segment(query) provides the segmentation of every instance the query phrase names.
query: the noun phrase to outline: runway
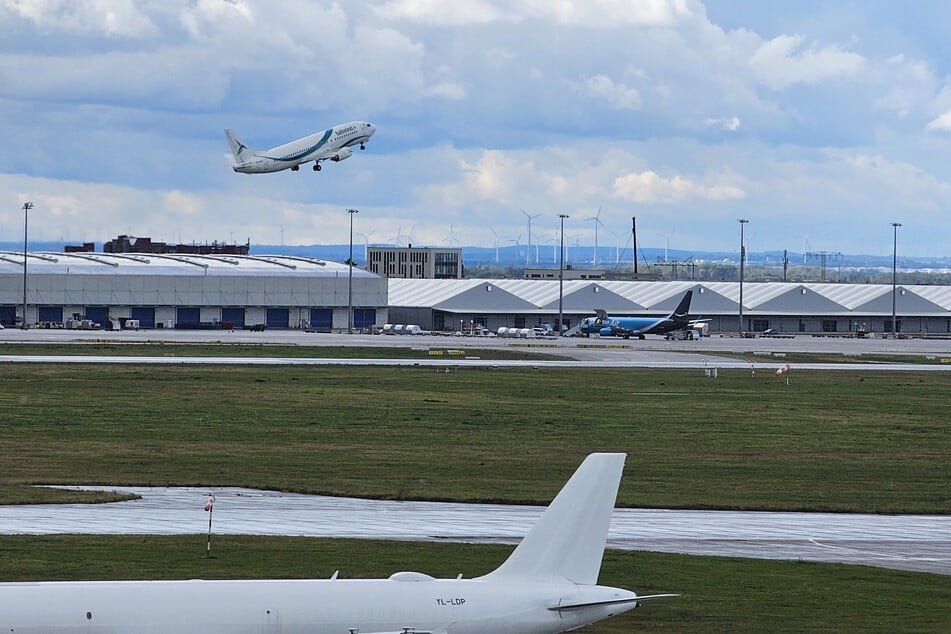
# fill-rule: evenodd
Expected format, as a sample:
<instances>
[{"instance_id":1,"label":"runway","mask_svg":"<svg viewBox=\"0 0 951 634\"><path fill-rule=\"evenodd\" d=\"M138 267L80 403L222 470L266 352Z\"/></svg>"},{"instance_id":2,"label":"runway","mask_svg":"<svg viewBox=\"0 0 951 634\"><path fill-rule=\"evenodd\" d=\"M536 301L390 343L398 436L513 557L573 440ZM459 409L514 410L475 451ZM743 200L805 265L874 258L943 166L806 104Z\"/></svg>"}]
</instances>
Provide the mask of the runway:
<instances>
[{"instance_id":1,"label":"runway","mask_svg":"<svg viewBox=\"0 0 951 634\"><path fill-rule=\"evenodd\" d=\"M541 514L542 507L477 504L385 501L305 495L236 488L64 487L113 490L138 494L142 499L106 504L0 506L0 534L203 534L207 529L208 515L202 508L210 492L216 496L212 528L216 534L276 535L433 541L518 543ZM951 575L951 516L894 515L617 509L613 515L608 544L609 548L704 555L846 563Z\"/></svg>"}]
</instances>

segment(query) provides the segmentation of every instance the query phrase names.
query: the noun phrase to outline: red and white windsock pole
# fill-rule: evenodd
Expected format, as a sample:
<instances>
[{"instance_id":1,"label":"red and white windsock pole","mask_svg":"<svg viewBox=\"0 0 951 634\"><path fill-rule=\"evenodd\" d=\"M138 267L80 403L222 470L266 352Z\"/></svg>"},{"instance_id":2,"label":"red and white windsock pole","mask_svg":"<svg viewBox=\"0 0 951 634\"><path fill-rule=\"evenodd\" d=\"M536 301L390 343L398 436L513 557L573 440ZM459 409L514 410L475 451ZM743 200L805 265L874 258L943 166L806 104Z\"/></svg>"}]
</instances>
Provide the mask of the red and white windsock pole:
<instances>
[{"instance_id":1,"label":"red and white windsock pole","mask_svg":"<svg viewBox=\"0 0 951 634\"><path fill-rule=\"evenodd\" d=\"M213 508L216 496L212 495L208 497L203 510L209 513L207 542L206 551L206 558L211 558L211 538L212 524Z\"/></svg>"}]
</instances>

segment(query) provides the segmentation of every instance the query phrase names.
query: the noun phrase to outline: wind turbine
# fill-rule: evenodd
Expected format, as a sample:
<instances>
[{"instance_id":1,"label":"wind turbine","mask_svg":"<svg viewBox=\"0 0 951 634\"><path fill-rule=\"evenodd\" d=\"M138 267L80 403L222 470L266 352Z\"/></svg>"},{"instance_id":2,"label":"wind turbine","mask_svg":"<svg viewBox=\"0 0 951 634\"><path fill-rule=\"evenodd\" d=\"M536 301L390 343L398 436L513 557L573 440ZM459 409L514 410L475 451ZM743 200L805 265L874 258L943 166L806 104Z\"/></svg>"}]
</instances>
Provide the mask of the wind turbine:
<instances>
[{"instance_id":1,"label":"wind turbine","mask_svg":"<svg viewBox=\"0 0 951 634\"><path fill-rule=\"evenodd\" d=\"M528 246L526 256L526 266L530 266L530 260L532 241L531 224L533 219L544 215L540 213L533 215L528 214L523 208L519 210L528 218ZM537 244L536 246L536 265L538 262Z\"/></svg>"},{"instance_id":2,"label":"wind turbine","mask_svg":"<svg viewBox=\"0 0 951 634\"><path fill-rule=\"evenodd\" d=\"M369 237L375 232L372 229L369 233L354 232L358 235L363 237L365 242L364 262L365 266L368 264L368 249Z\"/></svg>"},{"instance_id":3,"label":"wind turbine","mask_svg":"<svg viewBox=\"0 0 951 634\"><path fill-rule=\"evenodd\" d=\"M495 259L497 266L499 263L499 246L500 238L496 231L492 227L488 227L493 234L495 238Z\"/></svg>"},{"instance_id":4,"label":"wind turbine","mask_svg":"<svg viewBox=\"0 0 951 634\"><path fill-rule=\"evenodd\" d=\"M620 262L620 246L619 244L620 236L602 224L602 227L611 234L615 236L616 240L616 249L615 270Z\"/></svg>"},{"instance_id":5,"label":"wind turbine","mask_svg":"<svg viewBox=\"0 0 951 634\"><path fill-rule=\"evenodd\" d=\"M598 251L598 225L602 224L600 220L600 216L602 209L599 205L598 213L593 217L588 218L585 220L591 220L595 221L595 237L594 248L593 267L597 267Z\"/></svg>"},{"instance_id":6,"label":"wind turbine","mask_svg":"<svg viewBox=\"0 0 951 634\"><path fill-rule=\"evenodd\" d=\"M459 240L455 239L453 233L453 227L454 226L450 225L450 231L448 236L444 238L448 243L449 248L453 248L453 242L459 243Z\"/></svg>"},{"instance_id":7,"label":"wind turbine","mask_svg":"<svg viewBox=\"0 0 951 634\"><path fill-rule=\"evenodd\" d=\"M515 257L512 262L517 262L520 254L520 239L522 234L520 232L514 239L510 238L506 239L506 242L511 242L516 246Z\"/></svg>"},{"instance_id":8,"label":"wind turbine","mask_svg":"<svg viewBox=\"0 0 951 634\"><path fill-rule=\"evenodd\" d=\"M659 236L664 237L665 239L665 256L664 260L665 264L668 263L669 238L669 234L664 233L660 232L657 232Z\"/></svg>"}]
</instances>

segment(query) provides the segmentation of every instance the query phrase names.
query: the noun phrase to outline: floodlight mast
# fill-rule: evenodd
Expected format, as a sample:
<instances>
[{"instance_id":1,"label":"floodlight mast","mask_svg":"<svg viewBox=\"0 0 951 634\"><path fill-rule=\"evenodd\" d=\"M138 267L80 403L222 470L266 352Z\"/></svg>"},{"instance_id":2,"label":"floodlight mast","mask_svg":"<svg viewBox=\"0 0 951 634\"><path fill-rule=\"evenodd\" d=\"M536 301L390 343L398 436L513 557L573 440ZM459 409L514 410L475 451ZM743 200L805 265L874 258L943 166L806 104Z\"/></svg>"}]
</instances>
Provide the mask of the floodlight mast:
<instances>
[{"instance_id":1,"label":"floodlight mast","mask_svg":"<svg viewBox=\"0 0 951 634\"><path fill-rule=\"evenodd\" d=\"M348 334L352 334L353 326L353 312L352 289L353 265L353 216L360 211L352 208L347 210L350 218L349 254L348 263Z\"/></svg>"},{"instance_id":2,"label":"floodlight mast","mask_svg":"<svg viewBox=\"0 0 951 634\"><path fill-rule=\"evenodd\" d=\"M893 268L892 309L892 334L893 338L897 338L897 229L902 226L901 223L893 222Z\"/></svg>"},{"instance_id":3,"label":"floodlight mast","mask_svg":"<svg viewBox=\"0 0 951 634\"><path fill-rule=\"evenodd\" d=\"M22 327L25 331L28 327L27 316L27 255L28 233L28 211L34 207L33 203L28 201L23 204L22 208L24 212L24 236L23 259L23 304Z\"/></svg>"},{"instance_id":4,"label":"floodlight mast","mask_svg":"<svg viewBox=\"0 0 951 634\"><path fill-rule=\"evenodd\" d=\"M740 237L740 254L739 277L739 335L743 336L743 294L744 272L744 267L746 252L744 238L744 226L750 221L747 219L739 219L741 232Z\"/></svg>"},{"instance_id":5,"label":"floodlight mast","mask_svg":"<svg viewBox=\"0 0 951 634\"><path fill-rule=\"evenodd\" d=\"M559 214L560 222L560 249L559 272L559 318L557 334L560 338L564 321L563 314L563 285L564 257L565 253L564 248L564 220L569 217L568 214Z\"/></svg>"}]
</instances>

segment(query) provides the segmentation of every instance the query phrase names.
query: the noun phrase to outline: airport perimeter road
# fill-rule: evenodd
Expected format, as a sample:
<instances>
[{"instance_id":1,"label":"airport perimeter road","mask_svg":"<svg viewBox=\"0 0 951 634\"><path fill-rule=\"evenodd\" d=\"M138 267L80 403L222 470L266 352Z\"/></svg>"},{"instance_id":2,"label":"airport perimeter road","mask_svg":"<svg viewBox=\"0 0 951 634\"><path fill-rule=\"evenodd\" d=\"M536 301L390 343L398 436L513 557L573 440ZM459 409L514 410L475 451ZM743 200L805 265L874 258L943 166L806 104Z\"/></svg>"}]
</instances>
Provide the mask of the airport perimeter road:
<instances>
[{"instance_id":1,"label":"airport perimeter road","mask_svg":"<svg viewBox=\"0 0 951 634\"><path fill-rule=\"evenodd\" d=\"M328 497L237 488L192 488L108 487L112 490L135 493L142 499L104 504L0 506L0 534L200 534L207 528L208 516L202 509L208 494L216 495L213 532L219 534L277 535L433 541L517 543L528 531L544 509L536 506L386 501ZM951 516L617 509L613 516L608 544L610 548L706 555L848 563L951 575ZM102 487L67 487L93 489Z\"/></svg>"}]
</instances>

